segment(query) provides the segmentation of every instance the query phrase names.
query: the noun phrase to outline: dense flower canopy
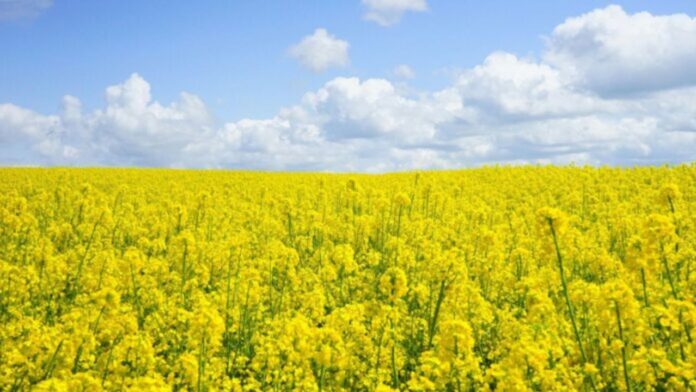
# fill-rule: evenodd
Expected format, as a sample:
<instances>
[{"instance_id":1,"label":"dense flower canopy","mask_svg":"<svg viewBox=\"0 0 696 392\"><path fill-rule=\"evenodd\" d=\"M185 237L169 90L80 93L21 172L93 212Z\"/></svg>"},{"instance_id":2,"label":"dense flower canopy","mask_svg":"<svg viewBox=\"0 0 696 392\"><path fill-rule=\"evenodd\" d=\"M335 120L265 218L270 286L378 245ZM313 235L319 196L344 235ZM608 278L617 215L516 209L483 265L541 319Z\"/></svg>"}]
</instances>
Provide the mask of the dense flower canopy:
<instances>
[{"instance_id":1,"label":"dense flower canopy","mask_svg":"<svg viewBox=\"0 0 696 392\"><path fill-rule=\"evenodd\" d=\"M352 175L110 169L0 169L0 390L359 390L693 390L696 386L696 356L694 342L696 278L696 166L654 168L496 167L450 172L420 172L384 175Z\"/></svg>"}]
</instances>

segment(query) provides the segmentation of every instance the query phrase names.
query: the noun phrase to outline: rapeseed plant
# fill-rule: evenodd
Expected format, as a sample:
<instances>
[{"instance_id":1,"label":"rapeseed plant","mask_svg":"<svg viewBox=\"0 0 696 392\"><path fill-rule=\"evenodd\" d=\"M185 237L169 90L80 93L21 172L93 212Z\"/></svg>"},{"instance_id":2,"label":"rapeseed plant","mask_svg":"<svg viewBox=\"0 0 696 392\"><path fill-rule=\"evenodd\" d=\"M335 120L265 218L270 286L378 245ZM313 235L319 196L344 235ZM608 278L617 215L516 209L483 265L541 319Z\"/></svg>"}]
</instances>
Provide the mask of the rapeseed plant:
<instances>
[{"instance_id":1,"label":"rapeseed plant","mask_svg":"<svg viewBox=\"0 0 696 392\"><path fill-rule=\"evenodd\" d=\"M0 169L0 391L146 390L239 391L374 391L574 390L689 391L696 389L696 296L696 166L686 165L660 168L494 167L460 171L367 175L302 174L111 169Z\"/></svg>"}]
</instances>

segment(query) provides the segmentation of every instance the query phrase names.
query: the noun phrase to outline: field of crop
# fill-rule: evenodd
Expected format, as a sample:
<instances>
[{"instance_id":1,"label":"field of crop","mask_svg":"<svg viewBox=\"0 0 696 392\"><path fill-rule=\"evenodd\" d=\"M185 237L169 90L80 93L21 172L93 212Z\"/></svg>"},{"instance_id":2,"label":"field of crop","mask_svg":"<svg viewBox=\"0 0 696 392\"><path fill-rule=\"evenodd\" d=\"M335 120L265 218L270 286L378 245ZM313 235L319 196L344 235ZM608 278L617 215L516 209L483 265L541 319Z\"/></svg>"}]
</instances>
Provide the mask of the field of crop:
<instances>
[{"instance_id":1,"label":"field of crop","mask_svg":"<svg viewBox=\"0 0 696 392\"><path fill-rule=\"evenodd\" d=\"M485 168L473 170L376 175L286 174L238 172L104 169L0 169L0 389L48 391L139 390L300 390L304 391L481 390L694 390L696 386L696 305L696 165L632 169L557 167Z\"/></svg>"}]
</instances>

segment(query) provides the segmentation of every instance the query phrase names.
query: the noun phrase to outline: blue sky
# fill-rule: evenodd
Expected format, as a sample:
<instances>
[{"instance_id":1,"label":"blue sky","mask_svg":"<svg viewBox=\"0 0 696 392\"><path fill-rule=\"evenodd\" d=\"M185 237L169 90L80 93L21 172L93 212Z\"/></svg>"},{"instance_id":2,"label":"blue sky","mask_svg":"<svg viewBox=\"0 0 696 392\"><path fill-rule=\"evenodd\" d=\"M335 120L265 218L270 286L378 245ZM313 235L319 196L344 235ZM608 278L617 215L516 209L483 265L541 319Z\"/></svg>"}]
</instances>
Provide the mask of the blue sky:
<instances>
[{"instance_id":1,"label":"blue sky","mask_svg":"<svg viewBox=\"0 0 696 392\"><path fill-rule=\"evenodd\" d=\"M696 109L679 102L692 97L695 78L689 40L696 41L696 4L692 1L536 1L532 2L391 0L226 2L0 0L0 106L0 164L237 167L276 169L376 171L470 166L488 163L577 162L581 163L640 164L693 161L693 115ZM607 50L619 53L641 34L653 35L652 18L660 21L665 39L626 49L629 55L605 66L616 73L605 75L598 57ZM316 59L317 53L291 49L321 28L327 33L319 52L339 55L317 70L302 64L302 59ZM570 53L580 41L578 30L571 38L553 33L568 18L583 18L582 34L595 34L583 53ZM122 111L130 90L140 91L149 90L143 110ZM627 38L604 45L596 39L618 25ZM503 80L533 95L510 97L510 88L493 91L490 86ZM65 95L79 99L79 121L66 116ZM631 50L651 54L660 61L650 66L636 65ZM557 107L546 98L557 92L563 101L588 108L578 111ZM123 87L111 104L105 99L107 86ZM683 150L674 154L661 133L666 131ZM558 135L578 134L577 126L588 138L562 138ZM196 97L195 103L181 101L181 91ZM533 73L531 85L513 79ZM643 86L645 77L656 75L654 85ZM523 101L524 114L508 104ZM505 73L492 81L489 69ZM533 93L539 85L551 90ZM628 78L614 85L615 76ZM610 113L600 108L617 105ZM644 31L633 32L635 26L645 26ZM411 72L395 72L397 65ZM332 45L342 42L347 50Z\"/></svg>"}]
</instances>

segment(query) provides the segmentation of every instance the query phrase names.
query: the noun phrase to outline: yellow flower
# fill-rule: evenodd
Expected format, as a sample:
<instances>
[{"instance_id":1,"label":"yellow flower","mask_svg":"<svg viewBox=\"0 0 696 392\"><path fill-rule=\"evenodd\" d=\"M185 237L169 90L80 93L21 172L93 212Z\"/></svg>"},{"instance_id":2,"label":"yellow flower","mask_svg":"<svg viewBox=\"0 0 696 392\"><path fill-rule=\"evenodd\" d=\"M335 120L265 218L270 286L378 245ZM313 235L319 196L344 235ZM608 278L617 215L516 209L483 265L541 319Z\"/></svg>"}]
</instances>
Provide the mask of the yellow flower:
<instances>
[{"instance_id":1,"label":"yellow flower","mask_svg":"<svg viewBox=\"0 0 696 392\"><path fill-rule=\"evenodd\" d=\"M538 224L542 229L543 231L548 232L551 225L556 233L559 233L564 230L568 222L567 215L560 210L556 208L547 207L543 207L537 211Z\"/></svg>"},{"instance_id":2,"label":"yellow flower","mask_svg":"<svg viewBox=\"0 0 696 392\"><path fill-rule=\"evenodd\" d=\"M673 208L673 205L677 200L681 198L681 193L677 184L670 183L664 185L660 190L660 197L664 203Z\"/></svg>"},{"instance_id":3,"label":"yellow flower","mask_svg":"<svg viewBox=\"0 0 696 392\"><path fill-rule=\"evenodd\" d=\"M407 277L403 270L397 267L392 267L385 271L380 280L380 289L385 296L391 301L395 301L407 293Z\"/></svg>"},{"instance_id":4,"label":"yellow flower","mask_svg":"<svg viewBox=\"0 0 696 392\"><path fill-rule=\"evenodd\" d=\"M696 227L691 212L696 211L696 165L654 167L486 167L473 170L371 175L110 169L0 169L0 389L52 391L75 390L339 391L550 390L694 390L695 369Z\"/></svg>"},{"instance_id":5,"label":"yellow flower","mask_svg":"<svg viewBox=\"0 0 696 392\"><path fill-rule=\"evenodd\" d=\"M398 206L402 207L406 207L410 205L411 203L411 198L404 192L399 192L395 197L395 201Z\"/></svg>"}]
</instances>

